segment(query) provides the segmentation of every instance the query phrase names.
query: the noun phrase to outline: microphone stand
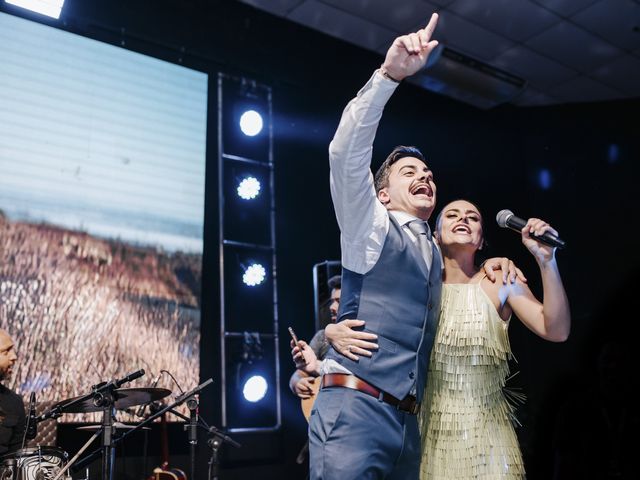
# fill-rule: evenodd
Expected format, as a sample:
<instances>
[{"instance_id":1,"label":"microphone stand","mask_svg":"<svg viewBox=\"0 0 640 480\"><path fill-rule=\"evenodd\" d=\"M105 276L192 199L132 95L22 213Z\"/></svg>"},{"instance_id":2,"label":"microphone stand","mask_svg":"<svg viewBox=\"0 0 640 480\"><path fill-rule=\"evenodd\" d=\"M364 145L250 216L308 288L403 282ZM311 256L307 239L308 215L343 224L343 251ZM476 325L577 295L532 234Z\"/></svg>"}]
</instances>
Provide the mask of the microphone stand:
<instances>
[{"instance_id":1,"label":"microphone stand","mask_svg":"<svg viewBox=\"0 0 640 480\"><path fill-rule=\"evenodd\" d=\"M225 442L229 443L236 448L240 448L242 444L240 444L212 425L208 430L210 437L207 443L212 450L211 458L208 463L209 467L209 471L208 480L219 480L219 466L220 462L219 455L219 450Z\"/></svg>"},{"instance_id":2,"label":"microphone stand","mask_svg":"<svg viewBox=\"0 0 640 480\"><path fill-rule=\"evenodd\" d=\"M198 412L199 402L195 395L192 395L187 401L187 406L190 411L190 415L188 423L184 427L188 434L188 440L190 448L190 478L195 480L196 458L196 447L198 442L197 438L198 416Z\"/></svg>"},{"instance_id":3,"label":"microphone stand","mask_svg":"<svg viewBox=\"0 0 640 480\"><path fill-rule=\"evenodd\" d=\"M209 438L207 444L212 450L210 459L208 463L208 474L207 476L208 480L219 480L219 466L220 462L219 455L219 451L225 441L236 448L240 448L241 444L237 442L220 430L214 426L209 426L201 416L199 425L205 428L209 434Z\"/></svg>"},{"instance_id":4,"label":"microphone stand","mask_svg":"<svg viewBox=\"0 0 640 480\"><path fill-rule=\"evenodd\" d=\"M237 442L220 430L213 426L209 426L205 420L197 414L198 408L198 401L194 394L202 388L196 387L197 388L182 395L180 398L187 401L187 405L190 411L190 417L188 418L170 408L171 412L188 422L183 428L188 431L188 437L190 445L191 475L190 479L195 480L195 448L197 444L197 427L199 426L205 429L208 433L210 437L207 442L208 446L212 448L212 454L208 463L209 467L208 480L219 480L219 450L225 441L236 448L240 448L241 444ZM211 378L201 386L203 387L212 382Z\"/></svg>"},{"instance_id":5,"label":"microphone stand","mask_svg":"<svg viewBox=\"0 0 640 480\"><path fill-rule=\"evenodd\" d=\"M169 411L188 421L190 419L178 412L173 411L174 408L182 404L188 400L201 390L214 381L210 378L190 391L180 396L172 403L162 408L155 413L151 415L131 429L116 438L112 439L111 444L113 446L144 426L158 418ZM95 460L100 454L102 449L97 449L92 452L75 463L72 469L74 472Z\"/></svg>"},{"instance_id":6,"label":"microphone stand","mask_svg":"<svg viewBox=\"0 0 640 480\"><path fill-rule=\"evenodd\" d=\"M208 480L219 480L219 463L220 465L219 451L225 441L236 448L240 448L241 444L237 442L220 430L213 426L209 426L205 420L198 413L199 402L195 394L205 386L213 381L210 379L200 386L193 390L184 394L178 398L176 403L165 408L157 414L162 415L165 411L169 411L185 421L184 429L188 432L188 439L190 446L190 479L195 480L196 466L197 427L201 427L207 431L210 437L207 442L208 446L212 448L212 454L208 464L209 465ZM187 405L190 411L190 416L188 417L173 409L182 402L187 401ZM134 430L132 430L126 433L130 433Z\"/></svg>"}]
</instances>

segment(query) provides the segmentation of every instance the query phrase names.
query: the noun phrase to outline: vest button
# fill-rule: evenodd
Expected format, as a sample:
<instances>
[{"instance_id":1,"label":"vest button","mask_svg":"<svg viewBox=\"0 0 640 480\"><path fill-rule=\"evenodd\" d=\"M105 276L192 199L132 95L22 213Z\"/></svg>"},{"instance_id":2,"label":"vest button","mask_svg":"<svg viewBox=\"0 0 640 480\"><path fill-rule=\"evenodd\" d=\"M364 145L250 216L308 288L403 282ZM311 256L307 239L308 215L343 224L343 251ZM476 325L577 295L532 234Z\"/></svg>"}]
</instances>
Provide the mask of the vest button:
<instances>
[{"instance_id":1,"label":"vest button","mask_svg":"<svg viewBox=\"0 0 640 480\"><path fill-rule=\"evenodd\" d=\"M415 374L413 371L409 373L409 377L410 379L414 379L415 375Z\"/></svg>"},{"instance_id":2,"label":"vest button","mask_svg":"<svg viewBox=\"0 0 640 480\"><path fill-rule=\"evenodd\" d=\"M433 304L434 303L430 302L428 304L428 309L431 310L432 310L433 306Z\"/></svg>"}]
</instances>

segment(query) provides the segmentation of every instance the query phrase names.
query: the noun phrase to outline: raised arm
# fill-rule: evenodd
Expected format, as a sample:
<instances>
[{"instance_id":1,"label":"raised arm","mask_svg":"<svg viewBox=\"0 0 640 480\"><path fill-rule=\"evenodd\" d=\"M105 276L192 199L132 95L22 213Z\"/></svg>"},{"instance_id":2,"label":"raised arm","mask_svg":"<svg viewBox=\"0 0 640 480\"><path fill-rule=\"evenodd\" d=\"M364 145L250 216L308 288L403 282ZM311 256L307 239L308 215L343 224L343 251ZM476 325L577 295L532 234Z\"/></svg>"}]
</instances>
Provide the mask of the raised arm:
<instances>
[{"instance_id":1,"label":"raised arm","mask_svg":"<svg viewBox=\"0 0 640 480\"><path fill-rule=\"evenodd\" d=\"M533 295L527 285L518 281L514 284L509 284L504 287L507 293L507 302L515 314L528 328L541 337L549 341L562 342L568 338L570 331L571 321L569 304L559 271L555 257L555 248L540 243L529 236L533 233L540 235L548 231L556 234L558 233L545 222L539 219L530 218L522 231L522 242L534 256L540 269L543 287L543 299L542 303Z\"/></svg>"},{"instance_id":2,"label":"raised arm","mask_svg":"<svg viewBox=\"0 0 640 480\"><path fill-rule=\"evenodd\" d=\"M329 146L330 174L330 188L336 216L344 242L357 243L369 236L376 217L384 217L386 213L384 208L377 199L371 169L373 142L385 106L398 84L376 73L349 103L343 112L338 128Z\"/></svg>"},{"instance_id":3,"label":"raised arm","mask_svg":"<svg viewBox=\"0 0 640 480\"><path fill-rule=\"evenodd\" d=\"M424 66L430 53L438 43L430 39L439 17L435 13L426 27L414 33L396 38L386 55L384 62L367 83L349 103L343 112L339 126L329 147L331 192L337 219L345 242L356 243L369 236L372 228L380 227L381 219L386 216L384 208L377 200L370 168L374 138L385 106L401 80L417 71Z\"/></svg>"}]
</instances>

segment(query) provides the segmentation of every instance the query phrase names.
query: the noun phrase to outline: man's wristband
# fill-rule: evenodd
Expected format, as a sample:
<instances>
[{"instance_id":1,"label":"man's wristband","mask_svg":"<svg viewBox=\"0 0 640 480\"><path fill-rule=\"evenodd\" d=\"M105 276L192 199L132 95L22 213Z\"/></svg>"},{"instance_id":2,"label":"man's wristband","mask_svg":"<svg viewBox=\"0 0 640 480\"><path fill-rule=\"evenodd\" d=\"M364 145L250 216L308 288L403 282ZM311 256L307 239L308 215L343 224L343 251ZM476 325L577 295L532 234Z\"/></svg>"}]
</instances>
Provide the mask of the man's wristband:
<instances>
[{"instance_id":1,"label":"man's wristband","mask_svg":"<svg viewBox=\"0 0 640 480\"><path fill-rule=\"evenodd\" d=\"M391 76L383 66L381 66L380 69L381 74L386 78L396 83L401 83L401 81L396 79Z\"/></svg>"}]
</instances>

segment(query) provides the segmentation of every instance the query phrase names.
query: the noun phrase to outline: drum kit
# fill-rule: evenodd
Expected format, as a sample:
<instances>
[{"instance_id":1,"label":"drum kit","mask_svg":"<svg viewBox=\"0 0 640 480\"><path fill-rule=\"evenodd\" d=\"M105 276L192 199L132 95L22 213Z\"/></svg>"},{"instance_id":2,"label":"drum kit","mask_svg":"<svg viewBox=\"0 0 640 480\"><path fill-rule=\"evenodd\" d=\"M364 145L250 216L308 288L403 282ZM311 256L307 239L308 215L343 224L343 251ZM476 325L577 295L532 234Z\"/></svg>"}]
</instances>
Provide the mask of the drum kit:
<instances>
[{"instance_id":1,"label":"drum kit","mask_svg":"<svg viewBox=\"0 0 640 480\"><path fill-rule=\"evenodd\" d=\"M184 429L195 432L197 427L205 425L210 432L218 432L214 427L210 427L196 415L186 416L173 409L186 402L189 409L197 410L197 393L213 381L210 379L188 392L182 394L172 403L161 408L136 425L126 425L115 421L115 410L124 410L135 406L151 404L170 395L172 391L162 388L121 388L122 385L144 375L144 370L139 370L121 379L94 385L88 394L57 402L46 411L37 417L31 412L27 419L26 433L35 432L34 425L44 420L57 418L63 414L102 412L102 421L100 425L91 425L78 428L94 432L92 436L70 460L67 451L51 446L40 446L25 448L0 456L0 480L71 480L71 471L87 465L102 456L101 480L113 480L115 457L115 445L133 432L150 428L145 426L169 411L188 422ZM102 441L100 447L82 457L85 451L99 436ZM196 444L195 433L190 438L190 443ZM192 478L195 460L192 458ZM226 437L222 433L215 438ZM192 457L196 452L192 447Z\"/></svg>"}]
</instances>

